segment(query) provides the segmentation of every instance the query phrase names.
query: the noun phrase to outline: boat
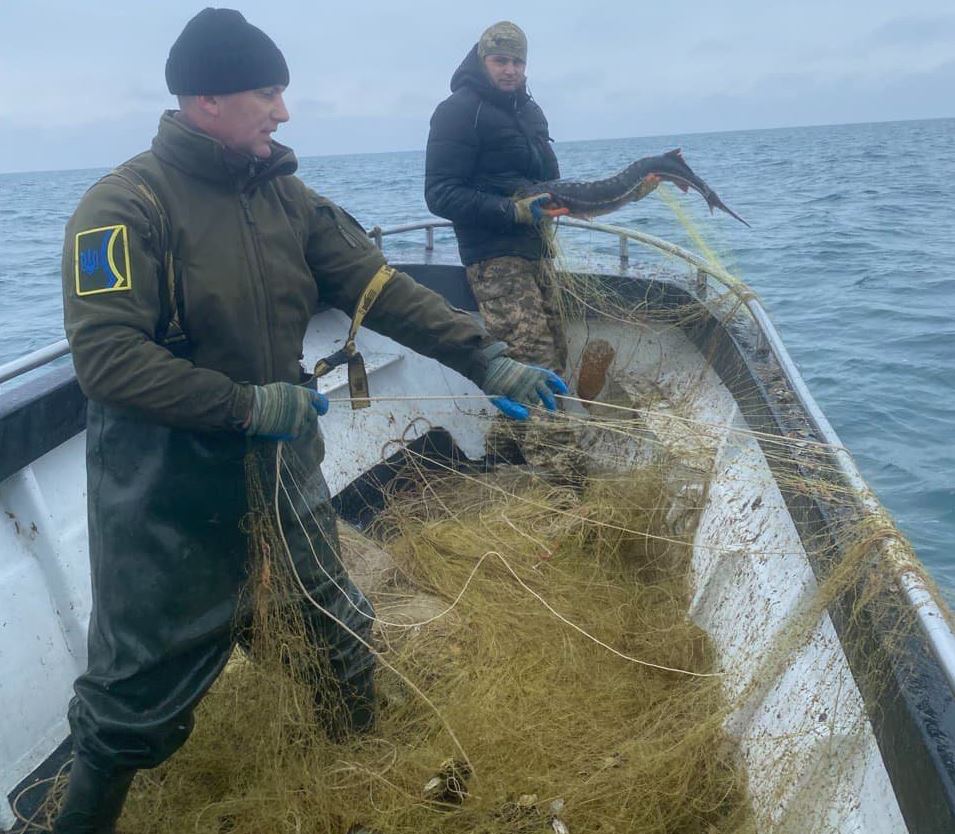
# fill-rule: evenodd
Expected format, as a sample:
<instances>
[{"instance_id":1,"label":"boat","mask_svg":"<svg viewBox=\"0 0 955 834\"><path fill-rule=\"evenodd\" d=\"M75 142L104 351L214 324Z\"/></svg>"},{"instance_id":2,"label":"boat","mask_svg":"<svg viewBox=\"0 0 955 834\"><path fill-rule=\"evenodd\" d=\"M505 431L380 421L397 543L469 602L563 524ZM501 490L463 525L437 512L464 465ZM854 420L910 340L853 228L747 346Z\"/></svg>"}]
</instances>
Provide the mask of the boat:
<instances>
[{"instance_id":1,"label":"boat","mask_svg":"<svg viewBox=\"0 0 955 834\"><path fill-rule=\"evenodd\" d=\"M712 466L706 483L682 483L683 497L695 506L688 618L706 632L715 650L724 686L737 707L727 721L759 832L859 832L883 834L955 831L955 645L954 620L810 393L760 300L725 269L667 241L615 225L563 218L559 234L585 234L606 253L578 273L642 316L640 324L589 314L585 304L569 327L571 366L581 368L596 341L611 347L614 368L602 364L587 400L640 415L643 427L678 454L690 425L696 438L704 437ZM21 382L0 392L0 792L0 828L16 831L23 814L20 798L64 761L68 731L65 715L73 680L84 669L90 605L85 509L85 400L70 366L59 359L69 353L65 340L0 367L0 383ZM469 380L364 328L357 338L365 359L373 405L322 421L329 455L322 469L343 513L350 498L375 490L373 474L403 447L447 451L446 461L484 457L491 409L454 407L454 397L473 406L483 395ZM462 268L453 256L435 250L436 231L450 244L446 222L433 219L368 233L382 249L387 237L425 234L424 246L405 239L393 263L461 309L477 311ZM303 349L307 367L339 348L349 320L338 310L324 309L313 318ZM821 594L851 553L856 569L849 585L828 597ZM318 381L333 402L349 395L342 367ZM633 247L667 256L668 269L649 269L631 262ZM778 653L778 637L796 627L803 632L786 653ZM628 406L606 396L610 385L629 397ZM857 536L841 537L847 511ZM681 392L679 414L673 411L674 392ZM876 573L890 580L870 585Z\"/></svg>"}]
</instances>

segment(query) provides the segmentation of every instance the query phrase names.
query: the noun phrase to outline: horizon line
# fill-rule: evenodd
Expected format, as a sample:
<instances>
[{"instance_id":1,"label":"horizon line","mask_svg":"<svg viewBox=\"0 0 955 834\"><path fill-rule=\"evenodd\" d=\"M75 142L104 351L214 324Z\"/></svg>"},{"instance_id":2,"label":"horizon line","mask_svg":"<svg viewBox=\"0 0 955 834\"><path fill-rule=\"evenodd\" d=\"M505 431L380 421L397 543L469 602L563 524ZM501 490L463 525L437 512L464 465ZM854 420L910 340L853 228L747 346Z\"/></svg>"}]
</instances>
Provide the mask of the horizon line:
<instances>
[{"instance_id":1,"label":"horizon line","mask_svg":"<svg viewBox=\"0 0 955 834\"><path fill-rule=\"evenodd\" d=\"M638 139L642 140L678 136L701 136L803 129L812 129L869 125L882 125L953 120L955 116L935 116L921 118L876 120L790 125L778 125L770 127L742 128L735 128L720 130L704 130L682 131L622 136L610 136L580 139L570 139L555 141L555 146L596 142ZM396 154L403 153L422 153L425 149L420 147L377 151L324 153L301 156L296 155L300 161L315 159ZM60 168L0 171L0 177L6 176L30 174L61 173L101 170L112 170L115 166L90 166L79 168Z\"/></svg>"}]
</instances>

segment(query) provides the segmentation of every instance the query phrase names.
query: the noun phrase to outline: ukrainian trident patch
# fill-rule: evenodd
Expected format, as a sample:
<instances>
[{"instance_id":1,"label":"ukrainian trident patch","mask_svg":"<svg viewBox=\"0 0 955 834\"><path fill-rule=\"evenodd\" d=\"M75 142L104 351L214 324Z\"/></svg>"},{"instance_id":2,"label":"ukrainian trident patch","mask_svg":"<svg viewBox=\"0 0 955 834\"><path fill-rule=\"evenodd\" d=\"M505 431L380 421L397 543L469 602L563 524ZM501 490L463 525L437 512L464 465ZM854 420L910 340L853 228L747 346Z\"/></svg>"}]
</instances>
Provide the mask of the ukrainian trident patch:
<instances>
[{"instance_id":1,"label":"ukrainian trident patch","mask_svg":"<svg viewBox=\"0 0 955 834\"><path fill-rule=\"evenodd\" d=\"M75 278L77 294L81 296L117 291L127 291L131 289L131 277L127 228L125 224L121 224L82 231L76 234L74 255L75 265Z\"/></svg>"}]
</instances>

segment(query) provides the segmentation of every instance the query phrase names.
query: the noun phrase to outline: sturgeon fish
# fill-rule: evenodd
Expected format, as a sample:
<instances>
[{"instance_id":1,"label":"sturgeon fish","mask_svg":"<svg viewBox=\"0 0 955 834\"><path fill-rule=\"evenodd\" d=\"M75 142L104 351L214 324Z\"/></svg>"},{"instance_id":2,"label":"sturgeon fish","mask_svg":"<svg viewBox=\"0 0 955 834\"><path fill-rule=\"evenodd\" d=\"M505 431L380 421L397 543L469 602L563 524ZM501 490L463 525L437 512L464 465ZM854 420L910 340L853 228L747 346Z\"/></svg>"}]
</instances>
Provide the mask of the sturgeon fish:
<instances>
[{"instance_id":1,"label":"sturgeon fish","mask_svg":"<svg viewBox=\"0 0 955 834\"><path fill-rule=\"evenodd\" d=\"M644 181L651 175L674 184L685 193L691 188L702 195L710 209L718 208L748 226L747 222L723 203L717 194L686 164L679 149L675 149L661 155L648 157L637 160L613 176L602 180L587 181L563 179L540 182L521 189L517 196L522 197L549 192L551 199L545 208L554 209L566 208L573 216L592 217L612 212L631 202L641 199L653 190L653 181Z\"/></svg>"}]
</instances>

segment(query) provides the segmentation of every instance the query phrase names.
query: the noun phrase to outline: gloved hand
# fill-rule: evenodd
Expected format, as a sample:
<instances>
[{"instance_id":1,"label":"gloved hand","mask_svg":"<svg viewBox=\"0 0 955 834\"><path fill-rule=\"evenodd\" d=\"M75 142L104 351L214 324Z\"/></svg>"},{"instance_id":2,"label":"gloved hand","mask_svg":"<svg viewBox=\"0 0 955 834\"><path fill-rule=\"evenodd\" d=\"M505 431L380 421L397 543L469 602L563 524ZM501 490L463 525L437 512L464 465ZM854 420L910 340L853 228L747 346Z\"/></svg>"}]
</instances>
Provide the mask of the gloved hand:
<instances>
[{"instance_id":1,"label":"gloved hand","mask_svg":"<svg viewBox=\"0 0 955 834\"><path fill-rule=\"evenodd\" d=\"M545 220L569 214L569 209L565 208L548 209L543 206L551 200L551 196L548 192L539 194L513 201L515 222L527 225L538 225Z\"/></svg>"},{"instance_id":2,"label":"gloved hand","mask_svg":"<svg viewBox=\"0 0 955 834\"><path fill-rule=\"evenodd\" d=\"M548 410L555 411L556 403L553 394L567 394L569 389L564 381L554 372L546 369L521 363L503 355L506 345L498 341L483 350L488 361L486 374L481 387L491 398L492 403L511 419L523 420L528 418L529 412L527 407L541 402Z\"/></svg>"},{"instance_id":3,"label":"gloved hand","mask_svg":"<svg viewBox=\"0 0 955 834\"><path fill-rule=\"evenodd\" d=\"M280 440L292 440L302 434L308 422L315 414L322 415L327 413L329 405L327 397L320 392L283 382L279 382L253 387L253 405L248 424L245 430L245 434Z\"/></svg>"}]
</instances>

